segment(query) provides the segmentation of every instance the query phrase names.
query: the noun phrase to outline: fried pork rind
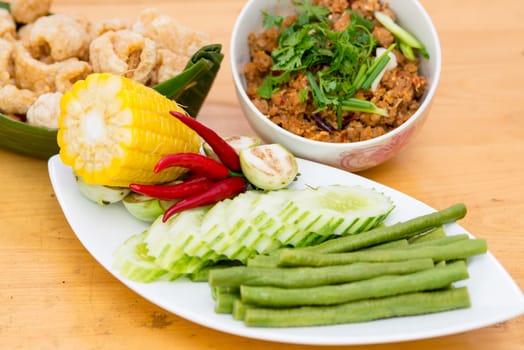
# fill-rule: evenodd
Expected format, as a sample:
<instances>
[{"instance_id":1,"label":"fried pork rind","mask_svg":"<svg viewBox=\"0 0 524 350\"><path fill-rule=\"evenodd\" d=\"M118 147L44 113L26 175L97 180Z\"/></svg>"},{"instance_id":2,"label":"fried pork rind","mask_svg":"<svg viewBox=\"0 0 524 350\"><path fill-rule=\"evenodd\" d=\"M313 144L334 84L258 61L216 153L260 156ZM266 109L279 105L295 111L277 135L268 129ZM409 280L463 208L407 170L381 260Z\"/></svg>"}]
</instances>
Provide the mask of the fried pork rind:
<instances>
[{"instance_id":1,"label":"fried pork rind","mask_svg":"<svg viewBox=\"0 0 524 350\"><path fill-rule=\"evenodd\" d=\"M29 51L27 51L22 42L16 42L15 45L14 55L15 73L15 78L18 86L25 89L30 89L39 94L50 92L54 92L54 75L56 72L55 67L40 61L32 57Z\"/></svg>"},{"instance_id":2,"label":"fried pork rind","mask_svg":"<svg viewBox=\"0 0 524 350\"><path fill-rule=\"evenodd\" d=\"M65 91L77 80L84 78L91 72L91 68L89 64L76 58L72 58L62 61L49 64L33 58L21 42L16 42L14 51L15 77L18 86L25 89L29 89L40 95L44 93L59 91Z\"/></svg>"},{"instance_id":3,"label":"fried pork rind","mask_svg":"<svg viewBox=\"0 0 524 350\"><path fill-rule=\"evenodd\" d=\"M32 125L54 129L58 128L58 119L60 112L60 100L63 94L59 91L54 93L48 93L40 95L36 100L29 108L26 114L27 122Z\"/></svg>"},{"instance_id":4,"label":"fried pork rind","mask_svg":"<svg viewBox=\"0 0 524 350\"><path fill-rule=\"evenodd\" d=\"M153 8L149 8L142 11L132 26L132 30L152 40L156 43L158 49L157 54L158 58L156 67L151 80L151 84L157 84L169 79L182 71L191 57L197 50L211 42L210 38L206 34L193 31L183 26L172 18L161 13L158 9Z\"/></svg>"},{"instance_id":5,"label":"fried pork rind","mask_svg":"<svg viewBox=\"0 0 524 350\"><path fill-rule=\"evenodd\" d=\"M58 14L38 18L34 23L29 34L29 43L33 52L38 51L44 56L49 55L53 61L62 61L71 58L78 58L82 59L87 58L90 40L90 37L86 30L85 26L83 25L73 17L59 14Z\"/></svg>"},{"instance_id":6,"label":"fried pork rind","mask_svg":"<svg viewBox=\"0 0 524 350\"><path fill-rule=\"evenodd\" d=\"M188 58L185 56L178 55L171 51L167 49L158 49L157 53L158 57L157 62L157 66L153 74L151 84L155 85L162 82L167 80L177 75L182 72L187 64Z\"/></svg>"},{"instance_id":7,"label":"fried pork rind","mask_svg":"<svg viewBox=\"0 0 524 350\"><path fill-rule=\"evenodd\" d=\"M69 90L76 81L86 78L92 71L91 65L87 62L80 60L76 58L71 58L60 62L56 62L52 65L56 66L55 86L55 90L63 93Z\"/></svg>"},{"instance_id":8,"label":"fried pork rind","mask_svg":"<svg viewBox=\"0 0 524 350\"><path fill-rule=\"evenodd\" d=\"M21 26L17 31L16 36L17 41L24 43L24 46L28 47L29 49L30 45L30 37L31 29L33 25L32 23Z\"/></svg>"},{"instance_id":9,"label":"fried pork rind","mask_svg":"<svg viewBox=\"0 0 524 350\"><path fill-rule=\"evenodd\" d=\"M17 115L25 115L29 107L33 104L37 97L37 95L32 91L25 89L20 89L14 85L10 84L4 86L0 88L0 112L8 115L12 114Z\"/></svg>"},{"instance_id":10,"label":"fried pork rind","mask_svg":"<svg viewBox=\"0 0 524 350\"><path fill-rule=\"evenodd\" d=\"M0 38L13 41L16 37L16 25L14 20L10 13L6 10L4 9L0 9Z\"/></svg>"},{"instance_id":11,"label":"fried pork rind","mask_svg":"<svg viewBox=\"0 0 524 350\"><path fill-rule=\"evenodd\" d=\"M92 38L98 37L107 32L112 31L116 31L123 30L131 28L131 23L128 19L115 18L110 19L106 19L94 22L90 28L90 34Z\"/></svg>"},{"instance_id":12,"label":"fried pork rind","mask_svg":"<svg viewBox=\"0 0 524 350\"><path fill-rule=\"evenodd\" d=\"M144 84L148 82L156 65L157 56L155 42L137 33L130 30L121 30L117 31L109 31L92 41L90 46L89 53L90 61L94 72L104 72L122 75Z\"/></svg>"},{"instance_id":13,"label":"fried pork rind","mask_svg":"<svg viewBox=\"0 0 524 350\"><path fill-rule=\"evenodd\" d=\"M0 87L10 84L15 84L13 77L14 70L13 63L13 58L14 44L10 41L4 39L0 39Z\"/></svg>"},{"instance_id":14,"label":"fried pork rind","mask_svg":"<svg viewBox=\"0 0 524 350\"><path fill-rule=\"evenodd\" d=\"M141 34L146 37L154 40L159 48L168 49L179 55L189 57L197 51L201 47L210 43L210 39L208 35L191 30L183 26L168 15L164 15L158 9L150 8L143 11L139 16L133 25L132 29L136 32Z\"/></svg>"},{"instance_id":15,"label":"fried pork rind","mask_svg":"<svg viewBox=\"0 0 524 350\"><path fill-rule=\"evenodd\" d=\"M40 17L45 15L49 13L51 6L52 0L11 0L10 5L10 9L11 13L16 21L20 23L32 23Z\"/></svg>"}]
</instances>

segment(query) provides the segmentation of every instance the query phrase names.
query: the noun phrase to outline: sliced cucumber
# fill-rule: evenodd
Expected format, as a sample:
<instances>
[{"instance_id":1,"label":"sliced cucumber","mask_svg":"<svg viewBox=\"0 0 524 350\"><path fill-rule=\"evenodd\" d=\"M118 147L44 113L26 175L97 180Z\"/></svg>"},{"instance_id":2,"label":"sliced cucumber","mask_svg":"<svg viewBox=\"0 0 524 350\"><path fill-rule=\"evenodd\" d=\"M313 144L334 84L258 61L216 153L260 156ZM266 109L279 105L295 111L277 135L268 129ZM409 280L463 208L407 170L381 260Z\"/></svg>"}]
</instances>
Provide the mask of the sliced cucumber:
<instances>
[{"instance_id":1,"label":"sliced cucumber","mask_svg":"<svg viewBox=\"0 0 524 350\"><path fill-rule=\"evenodd\" d=\"M394 207L393 201L376 190L357 186L350 186L330 185L297 193L289 204L280 214L283 221L296 225L302 230L315 233L322 236L353 234L368 230L384 220Z\"/></svg>"},{"instance_id":2,"label":"sliced cucumber","mask_svg":"<svg viewBox=\"0 0 524 350\"><path fill-rule=\"evenodd\" d=\"M190 274L198 272L211 263L211 260L203 259L199 257L191 256L184 255L183 257L178 260L171 266L170 271L171 273L176 274L183 275Z\"/></svg>"},{"instance_id":3,"label":"sliced cucumber","mask_svg":"<svg viewBox=\"0 0 524 350\"><path fill-rule=\"evenodd\" d=\"M375 227L385 219L394 207L391 200L376 190L355 186L342 186L334 185L315 188L308 187L300 190L256 191L248 191L233 198L221 201L211 206L190 209L177 214L164 223L160 217L153 223L147 232L134 240L130 240L124 244L121 255L130 254L132 263L123 270L123 274L146 281L168 274L175 276L194 273L220 260L236 260L244 264L252 255L269 253L283 246L306 246L318 243L335 236L358 233ZM134 243L135 249L130 249Z\"/></svg>"},{"instance_id":4,"label":"sliced cucumber","mask_svg":"<svg viewBox=\"0 0 524 350\"><path fill-rule=\"evenodd\" d=\"M127 211L133 216L138 219L142 221L148 222L152 222L165 212L166 209L170 206L176 202L174 201L166 201L153 198L140 194L132 192L125 197L124 197L122 201Z\"/></svg>"},{"instance_id":5,"label":"sliced cucumber","mask_svg":"<svg viewBox=\"0 0 524 350\"><path fill-rule=\"evenodd\" d=\"M199 238L202 219L205 214L209 209L209 207L199 207L179 213L172 217L167 223L163 223L161 217L154 221L149 229L144 241L147 247L150 256L154 258L155 263L165 269L171 271L177 266L181 264L179 260L187 256L195 256L186 254L185 249L188 245L201 244L202 242Z\"/></svg>"},{"instance_id":6,"label":"sliced cucumber","mask_svg":"<svg viewBox=\"0 0 524 350\"><path fill-rule=\"evenodd\" d=\"M75 176L76 182L78 187L80 191L86 198L103 206L119 202L131 192L131 190L127 188L105 186L93 184L88 184L82 180L82 178L78 176Z\"/></svg>"},{"instance_id":7,"label":"sliced cucumber","mask_svg":"<svg viewBox=\"0 0 524 350\"><path fill-rule=\"evenodd\" d=\"M148 255L147 249L144 243L144 239L147 235L147 231L129 237L115 252L113 266L122 276L134 281L141 282L150 282L158 279L162 277L174 278L175 276L155 263L153 258Z\"/></svg>"},{"instance_id":8,"label":"sliced cucumber","mask_svg":"<svg viewBox=\"0 0 524 350\"><path fill-rule=\"evenodd\" d=\"M233 199L225 200L215 205L204 217L202 223L202 230L205 231L203 239L207 242L216 242L212 246L215 251L232 259L246 260L253 252L262 253L273 250L280 246L279 242L270 237L265 236L259 232L258 228L252 224L250 217L256 202L262 194L256 191L248 191L237 196Z\"/></svg>"},{"instance_id":9,"label":"sliced cucumber","mask_svg":"<svg viewBox=\"0 0 524 350\"><path fill-rule=\"evenodd\" d=\"M254 204L250 216L250 220L254 226L258 229L261 234L271 237L277 240L283 245L293 245L297 241L297 237L303 237L303 233L298 226L289 224L281 219L279 214L288 204L296 193L301 191L286 189L285 190L273 191L267 192L264 196L260 196Z\"/></svg>"}]
</instances>

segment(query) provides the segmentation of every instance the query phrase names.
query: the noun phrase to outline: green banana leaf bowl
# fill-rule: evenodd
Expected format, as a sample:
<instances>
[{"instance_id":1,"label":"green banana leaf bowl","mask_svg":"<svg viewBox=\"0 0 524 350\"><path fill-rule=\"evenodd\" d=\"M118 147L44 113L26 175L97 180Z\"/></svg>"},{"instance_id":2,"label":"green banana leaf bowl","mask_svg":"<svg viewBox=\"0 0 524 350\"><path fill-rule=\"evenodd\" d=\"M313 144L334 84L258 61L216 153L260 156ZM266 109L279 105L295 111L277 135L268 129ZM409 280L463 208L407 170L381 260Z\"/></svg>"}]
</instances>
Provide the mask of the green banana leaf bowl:
<instances>
[{"instance_id":1,"label":"green banana leaf bowl","mask_svg":"<svg viewBox=\"0 0 524 350\"><path fill-rule=\"evenodd\" d=\"M221 44L212 44L203 47L193 55L182 72L174 77L158 85L153 88L167 97L174 100L186 110L192 117L196 118L205 100L219 70L223 57ZM46 159L57 153L59 149L57 142L57 130L34 126L4 115L0 113L0 147L22 154L38 158Z\"/></svg>"}]
</instances>

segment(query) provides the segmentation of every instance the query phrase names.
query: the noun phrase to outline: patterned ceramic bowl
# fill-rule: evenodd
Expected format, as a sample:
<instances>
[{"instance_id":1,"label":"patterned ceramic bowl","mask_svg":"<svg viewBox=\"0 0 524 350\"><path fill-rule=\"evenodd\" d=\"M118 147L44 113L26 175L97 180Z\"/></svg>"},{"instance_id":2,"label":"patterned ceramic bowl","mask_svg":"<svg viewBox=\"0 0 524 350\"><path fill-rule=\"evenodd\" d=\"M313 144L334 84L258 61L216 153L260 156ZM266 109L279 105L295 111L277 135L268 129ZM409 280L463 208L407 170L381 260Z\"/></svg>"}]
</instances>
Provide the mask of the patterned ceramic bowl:
<instances>
[{"instance_id":1,"label":"patterned ceramic bowl","mask_svg":"<svg viewBox=\"0 0 524 350\"><path fill-rule=\"evenodd\" d=\"M291 1L277 0L249 0L238 17L232 34L230 55L234 83L240 105L250 125L259 135L265 141L269 143L281 143L297 156L354 172L364 170L378 165L390 159L406 146L417 132L421 129L428 115L439 81L441 69L441 50L438 36L435 28L428 14L417 0L388 0L390 7L396 15L399 24L417 37L425 46L430 59L420 59L420 72L426 77L428 84L426 91L421 101L419 109L402 125L383 135L369 140L349 143L330 143L311 140L294 134L276 125L258 110L248 97L245 90L245 80L243 72L244 65L250 60L247 41L248 33L261 30L262 11L277 14L288 14L292 9Z\"/></svg>"}]
</instances>

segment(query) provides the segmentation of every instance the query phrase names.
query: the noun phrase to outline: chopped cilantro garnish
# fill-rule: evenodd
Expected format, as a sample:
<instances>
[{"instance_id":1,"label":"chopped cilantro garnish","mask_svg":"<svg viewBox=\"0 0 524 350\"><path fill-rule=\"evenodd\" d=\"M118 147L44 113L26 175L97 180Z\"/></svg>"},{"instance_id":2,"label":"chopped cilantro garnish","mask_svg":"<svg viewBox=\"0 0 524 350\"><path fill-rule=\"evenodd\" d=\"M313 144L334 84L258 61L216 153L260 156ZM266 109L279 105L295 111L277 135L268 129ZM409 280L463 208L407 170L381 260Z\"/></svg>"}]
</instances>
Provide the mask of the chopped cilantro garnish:
<instances>
[{"instance_id":1,"label":"chopped cilantro garnish","mask_svg":"<svg viewBox=\"0 0 524 350\"><path fill-rule=\"evenodd\" d=\"M329 10L322 6L313 4L306 0L294 2L297 16L296 20L284 29L282 17L264 13L264 26L269 27L277 26L280 30L277 47L272 53L273 64L272 73L267 76L257 92L263 98L269 99L272 93L278 90L280 84L289 81L294 74L303 73L308 77L309 88L299 92L301 99L307 99L310 91L317 112L330 108L337 112L337 127L342 128L342 111L351 110L387 115L386 111L377 107L371 102L357 99L352 96L362 88L368 89L370 84L385 66L389 58L387 54L375 61L374 52L377 43L371 34L374 23L359 16L355 11L350 13L350 22L344 30L336 31L331 28L332 23L328 16Z\"/></svg>"},{"instance_id":2,"label":"chopped cilantro garnish","mask_svg":"<svg viewBox=\"0 0 524 350\"><path fill-rule=\"evenodd\" d=\"M276 27L280 27L282 23L283 19L283 17L277 15L273 15L267 12L263 11L263 26L266 28L270 28L276 26Z\"/></svg>"}]
</instances>

